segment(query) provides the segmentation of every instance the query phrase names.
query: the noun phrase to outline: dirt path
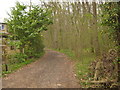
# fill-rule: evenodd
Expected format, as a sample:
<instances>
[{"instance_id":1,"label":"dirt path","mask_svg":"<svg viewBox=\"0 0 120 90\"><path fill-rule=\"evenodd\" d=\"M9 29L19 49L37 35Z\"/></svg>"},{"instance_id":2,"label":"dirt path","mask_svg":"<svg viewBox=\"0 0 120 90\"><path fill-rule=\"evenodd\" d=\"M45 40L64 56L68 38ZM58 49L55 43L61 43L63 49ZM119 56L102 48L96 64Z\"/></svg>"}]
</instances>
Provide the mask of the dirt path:
<instances>
[{"instance_id":1,"label":"dirt path","mask_svg":"<svg viewBox=\"0 0 120 90\"><path fill-rule=\"evenodd\" d=\"M75 78L73 70L73 67L74 63L67 59L67 57L63 54L55 51L49 50L47 50L45 55L39 60L22 68L17 71L13 73L8 75L8 77L3 78L2 82L3 84L3 88L79 88L78 80Z\"/></svg>"}]
</instances>

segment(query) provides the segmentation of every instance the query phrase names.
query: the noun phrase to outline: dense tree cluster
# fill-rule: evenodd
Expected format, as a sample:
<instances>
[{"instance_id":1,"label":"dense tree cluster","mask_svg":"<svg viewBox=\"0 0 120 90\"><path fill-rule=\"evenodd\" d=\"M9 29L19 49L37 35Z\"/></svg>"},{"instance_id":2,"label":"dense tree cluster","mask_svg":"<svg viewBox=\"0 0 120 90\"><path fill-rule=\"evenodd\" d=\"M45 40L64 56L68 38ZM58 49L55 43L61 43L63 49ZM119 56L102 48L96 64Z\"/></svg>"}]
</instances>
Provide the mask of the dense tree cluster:
<instances>
[{"instance_id":1,"label":"dense tree cluster","mask_svg":"<svg viewBox=\"0 0 120 90\"><path fill-rule=\"evenodd\" d=\"M43 52L44 45L43 45L42 41L42 37L41 32L45 30L47 30L47 26L52 22L49 16L50 16L51 11L50 10L50 9L41 8L40 6L30 6L32 7L31 10L28 11L28 9L26 5L23 5L18 2L17 2L15 7L12 8L11 12L10 17L7 21L7 23L10 35L9 34L12 43L15 45L19 46L20 52L23 53L27 54L29 56L34 56L38 55L39 57L39 54ZM19 41L19 42L20 43L16 42L13 43L14 40Z\"/></svg>"},{"instance_id":2,"label":"dense tree cluster","mask_svg":"<svg viewBox=\"0 0 120 90\"><path fill-rule=\"evenodd\" d=\"M119 42L120 40L118 40L120 35L119 36L120 27L119 29L120 24L119 19L119 13L120 9L118 3L108 3L108 4L100 2L65 2L61 3L57 2L50 2L45 6L52 8L53 25L50 25L48 31L44 33L45 35L45 41L46 47L51 48L62 50L68 50L72 51L75 55L75 57L79 60L82 65L79 65L78 76L84 73L85 75L84 68L89 66L91 62L95 60L96 62L93 68L94 74L91 72L94 78L96 81L98 77L99 79L97 80L101 80L107 78L116 79L117 77L117 63L116 57L117 59L117 57L115 53L113 55L109 55L110 52L110 54L117 51L118 49ZM113 78L109 75L103 75L104 72L108 74L110 73L114 73L115 74ZM108 66L104 66L106 62L108 62ZM104 24L106 26L104 26L100 24ZM114 68L113 70L111 69L110 71L110 68ZM82 66L83 64L83 67L79 67ZM88 62L88 63L85 62L89 61ZM99 69L99 70L96 69L100 68ZM112 33L111 35L109 34ZM115 58L113 59L110 58Z\"/></svg>"},{"instance_id":3,"label":"dense tree cluster","mask_svg":"<svg viewBox=\"0 0 120 90\"><path fill-rule=\"evenodd\" d=\"M79 58L85 54L85 55L89 53L89 54L93 54L97 56L99 56L108 51L109 49L114 48L114 44L116 44L112 41L112 37L111 40L108 36L108 33L104 33L108 30L108 27L100 26L102 19L100 15L102 12L101 8L100 8L98 3L92 2L94 3L85 2L80 3L82 2L69 3L71 2L65 3L58 3L52 2L54 3L49 3L48 7L52 7L53 13L52 11L53 21L53 25L49 26L49 30L50 31L46 32L45 38L46 36L46 42L47 47L61 49L69 49L73 51L76 55Z\"/></svg>"},{"instance_id":4,"label":"dense tree cluster","mask_svg":"<svg viewBox=\"0 0 120 90\"><path fill-rule=\"evenodd\" d=\"M117 78L119 72L119 70L117 74L116 72L120 67L119 63L120 51L120 2L111 2L107 3L97 2L89 2L85 0L87 2L53 2L41 3L41 6L32 6L28 12L28 7L17 2L16 7L12 8L11 12L10 17L7 21L7 23L9 31L9 36L10 40L9 43L14 46L20 50L20 55L22 56L16 55L18 59L22 61L22 58L26 58L37 57L44 51L43 39L46 47L49 48L60 50L66 50L71 51L74 55L75 59L78 59L78 72L77 70L78 76L83 74L84 79L86 78L90 80L101 80L103 79L112 80ZM87 70L89 65L92 61L91 67L90 65L91 71L91 72ZM120 81L120 78L118 78L118 81ZM44 35L44 39L43 36L42 35ZM91 78L88 77L91 76ZM117 50L117 55L116 53ZM83 71L81 70L84 69ZM84 75L89 75L87 76Z\"/></svg>"}]
</instances>

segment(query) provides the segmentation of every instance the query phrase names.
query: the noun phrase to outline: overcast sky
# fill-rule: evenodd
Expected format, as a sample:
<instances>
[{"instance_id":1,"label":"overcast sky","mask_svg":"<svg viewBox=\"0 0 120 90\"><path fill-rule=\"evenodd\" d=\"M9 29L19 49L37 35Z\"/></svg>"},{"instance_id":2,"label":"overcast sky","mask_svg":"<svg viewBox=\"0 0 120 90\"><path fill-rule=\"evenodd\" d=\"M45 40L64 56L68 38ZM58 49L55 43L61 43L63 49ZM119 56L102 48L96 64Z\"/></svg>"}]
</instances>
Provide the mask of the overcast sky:
<instances>
[{"instance_id":1,"label":"overcast sky","mask_svg":"<svg viewBox=\"0 0 120 90\"><path fill-rule=\"evenodd\" d=\"M0 22L3 22L4 21L4 18L8 18L9 17L7 13L7 12L10 13L10 8L15 6L15 2L19 1L20 2L29 5L30 2L30 0L0 0ZM39 4L40 3L40 1L49 1L49 0L31 0L33 4ZM78 1L78 0L57 0L57 1ZM88 0L88 1L99 1L99 0ZM120 1L120 0L111 0L111 1ZM109 1L109 0L102 0L102 1ZM56 1L56 0L52 0L52 1ZM84 0L80 0L80 1L84 1ZM101 0L100 0L101 1Z\"/></svg>"},{"instance_id":2,"label":"overcast sky","mask_svg":"<svg viewBox=\"0 0 120 90\"><path fill-rule=\"evenodd\" d=\"M29 5L30 0L0 0L0 22L3 22L4 20L4 18L8 18L8 16L7 12L10 12L10 8L15 6L15 2L19 1L19 2ZM33 4L39 4L40 1L38 0L31 0Z\"/></svg>"}]
</instances>

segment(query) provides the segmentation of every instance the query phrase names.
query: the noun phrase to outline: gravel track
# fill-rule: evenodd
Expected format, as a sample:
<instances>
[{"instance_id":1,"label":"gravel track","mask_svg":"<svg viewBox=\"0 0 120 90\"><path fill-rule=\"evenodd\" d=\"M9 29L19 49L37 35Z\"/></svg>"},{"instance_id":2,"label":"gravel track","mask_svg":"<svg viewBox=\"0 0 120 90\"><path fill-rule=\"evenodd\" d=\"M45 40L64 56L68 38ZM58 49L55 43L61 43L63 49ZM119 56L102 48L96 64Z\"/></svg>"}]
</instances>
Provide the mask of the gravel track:
<instances>
[{"instance_id":1,"label":"gravel track","mask_svg":"<svg viewBox=\"0 0 120 90\"><path fill-rule=\"evenodd\" d=\"M79 88L80 86L78 82L80 82L75 78L74 69L74 62L68 59L66 55L63 54L56 51L50 50L46 50L46 52L44 56L38 60L21 68L15 72L2 79L2 87L5 88Z\"/></svg>"}]
</instances>

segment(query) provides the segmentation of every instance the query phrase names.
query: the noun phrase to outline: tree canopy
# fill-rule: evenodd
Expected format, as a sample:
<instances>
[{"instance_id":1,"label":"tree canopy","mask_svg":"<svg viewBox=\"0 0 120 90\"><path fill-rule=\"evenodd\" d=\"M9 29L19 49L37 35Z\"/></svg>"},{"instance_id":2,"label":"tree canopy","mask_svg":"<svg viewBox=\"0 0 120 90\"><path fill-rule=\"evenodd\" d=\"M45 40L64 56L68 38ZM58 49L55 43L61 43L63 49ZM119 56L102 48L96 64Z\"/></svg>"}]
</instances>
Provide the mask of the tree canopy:
<instances>
[{"instance_id":1,"label":"tree canopy","mask_svg":"<svg viewBox=\"0 0 120 90\"><path fill-rule=\"evenodd\" d=\"M41 39L42 37L41 32L45 30L47 30L47 26L52 23L52 21L50 17L51 11L50 9L42 8L40 6L36 5L37 6L32 6L31 10L28 11L28 7L26 5L22 4L21 4L18 2L17 2L15 7L12 8L11 12L10 17L7 21L8 29L9 29L10 37L12 40L19 40L19 44L21 49L20 49L23 54L23 52L28 52L29 49L31 53L33 52L35 53L39 51L40 52L43 48L42 40ZM28 49L25 51L24 50L24 49Z\"/></svg>"}]
</instances>

